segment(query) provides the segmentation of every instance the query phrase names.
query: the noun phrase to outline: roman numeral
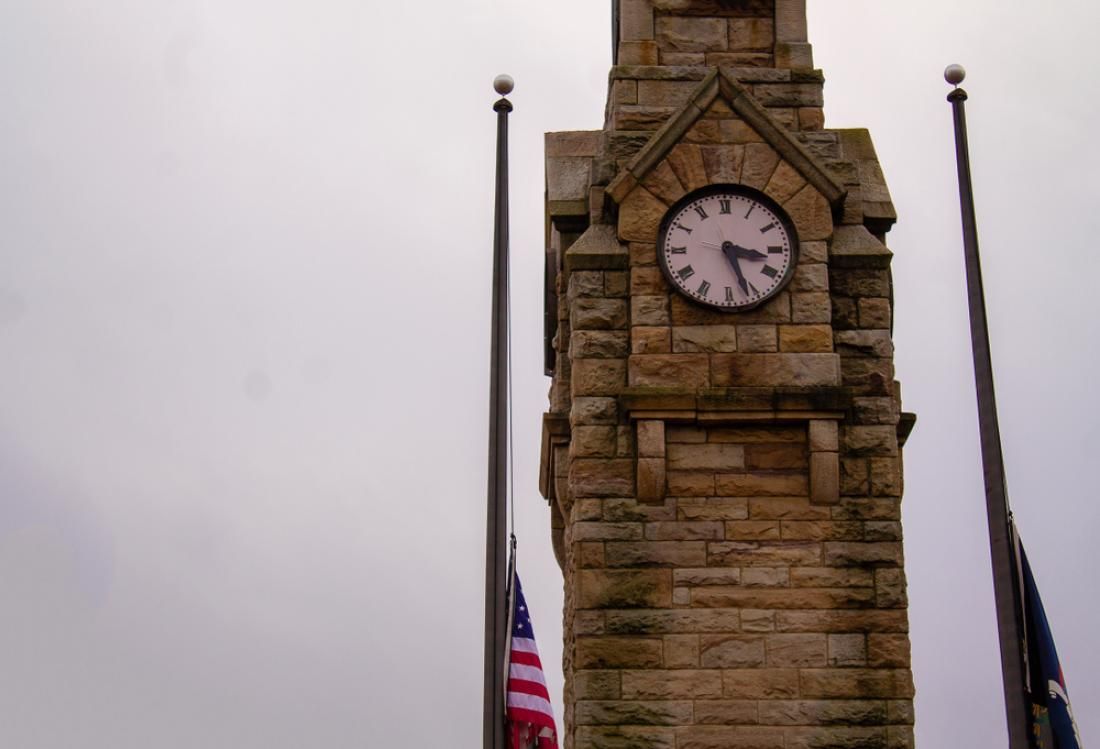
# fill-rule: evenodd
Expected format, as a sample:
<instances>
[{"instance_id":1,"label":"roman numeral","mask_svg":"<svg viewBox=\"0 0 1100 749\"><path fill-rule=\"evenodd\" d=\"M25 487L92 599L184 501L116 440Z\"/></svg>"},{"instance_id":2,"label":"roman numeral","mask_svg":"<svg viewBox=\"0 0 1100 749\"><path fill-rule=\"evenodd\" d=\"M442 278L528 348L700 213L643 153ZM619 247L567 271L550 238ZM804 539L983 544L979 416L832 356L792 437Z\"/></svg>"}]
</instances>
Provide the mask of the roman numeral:
<instances>
[{"instance_id":1,"label":"roman numeral","mask_svg":"<svg viewBox=\"0 0 1100 749\"><path fill-rule=\"evenodd\" d=\"M784 252L784 248L780 246L769 246L767 249L769 254L781 254Z\"/></svg>"},{"instance_id":2,"label":"roman numeral","mask_svg":"<svg viewBox=\"0 0 1100 749\"><path fill-rule=\"evenodd\" d=\"M672 247L670 250L671 254L686 254L687 250L686 247Z\"/></svg>"},{"instance_id":3,"label":"roman numeral","mask_svg":"<svg viewBox=\"0 0 1100 749\"><path fill-rule=\"evenodd\" d=\"M748 282L749 289L750 289L753 294L759 296L760 294L759 290L750 282Z\"/></svg>"},{"instance_id":4,"label":"roman numeral","mask_svg":"<svg viewBox=\"0 0 1100 749\"><path fill-rule=\"evenodd\" d=\"M702 206L694 206L694 209L699 216L702 221L708 218L708 215Z\"/></svg>"},{"instance_id":5,"label":"roman numeral","mask_svg":"<svg viewBox=\"0 0 1100 749\"><path fill-rule=\"evenodd\" d=\"M779 274L778 270L768 265L764 265L761 269L761 273L773 279Z\"/></svg>"},{"instance_id":6,"label":"roman numeral","mask_svg":"<svg viewBox=\"0 0 1100 749\"><path fill-rule=\"evenodd\" d=\"M731 201L728 199L719 199L720 207L720 214L731 214Z\"/></svg>"},{"instance_id":7,"label":"roman numeral","mask_svg":"<svg viewBox=\"0 0 1100 749\"><path fill-rule=\"evenodd\" d=\"M734 301L733 291L732 287L726 286L725 289L725 301L730 302Z\"/></svg>"},{"instance_id":8,"label":"roman numeral","mask_svg":"<svg viewBox=\"0 0 1100 749\"><path fill-rule=\"evenodd\" d=\"M699 285L698 292L701 296L706 297L711 287L710 281L704 281Z\"/></svg>"},{"instance_id":9,"label":"roman numeral","mask_svg":"<svg viewBox=\"0 0 1100 749\"><path fill-rule=\"evenodd\" d=\"M766 233L775 228L775 223L771 223L759 229L761 233Z\"/></svg>"},{"instance_id":10,"label":"roman numeral","mask_svg":"<svg viewBox=\"0 0 1100 749\"><path fill-rule=\"evenodd\" d=\"M690 234L691 234L693 230L678 223L674 224L673 228L676 229L681 229L685 231Z\"/></svg>"},{"instance_id":11,"label":"roman numeral","mask_svg":"<svg viewBox=\"0 0 1100 749\"><path fill-rule=\"evenodd\" d=\"M745 218L747 219L755 209L755 205L751 205L747 213L745 214Z\"/></svg>"},{"instance_id":12,"label":"roman numeral","mask_svg":"<svg viewBox=\"0 0 1100 749\"><path fill-rule=\"evenodd\" d=\"M690 278L695 272L691 265L688 265L683 268L675 272L683 280Z\"/></svg>"}]
</instances>

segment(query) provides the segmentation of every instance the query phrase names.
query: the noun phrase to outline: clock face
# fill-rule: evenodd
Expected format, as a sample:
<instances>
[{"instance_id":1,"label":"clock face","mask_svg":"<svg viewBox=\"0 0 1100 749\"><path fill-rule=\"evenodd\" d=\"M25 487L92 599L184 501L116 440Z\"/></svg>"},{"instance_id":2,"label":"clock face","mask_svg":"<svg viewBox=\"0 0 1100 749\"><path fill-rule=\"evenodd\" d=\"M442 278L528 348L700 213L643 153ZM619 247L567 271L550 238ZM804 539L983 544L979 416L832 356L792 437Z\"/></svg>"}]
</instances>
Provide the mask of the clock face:
<instances>
[{"instance_id":1,"label":"clock face","mask_svg":"<svg viewBox=\"0 0 1100 749\"><path fill-rule=\"evenodd\" d=\"M780 291L791 278L797 261L798 245L793 225L775 202L760 193L736 186L716 186L692 193L673 206L663 220L659 237L658 256L663 273L675 288L698 303L728 311L746 310L760 305Z\"/></svg>"}]
</instances>

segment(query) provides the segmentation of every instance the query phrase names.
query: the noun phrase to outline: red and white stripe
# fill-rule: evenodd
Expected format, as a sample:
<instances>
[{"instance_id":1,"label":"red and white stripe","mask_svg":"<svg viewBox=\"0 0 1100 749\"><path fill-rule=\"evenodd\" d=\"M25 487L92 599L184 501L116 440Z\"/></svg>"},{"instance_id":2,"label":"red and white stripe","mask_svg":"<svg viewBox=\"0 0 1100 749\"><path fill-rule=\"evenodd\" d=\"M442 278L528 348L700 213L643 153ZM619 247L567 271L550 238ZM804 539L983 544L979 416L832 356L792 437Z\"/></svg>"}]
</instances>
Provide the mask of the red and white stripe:
<instances>
[{"instance_id":1,"label":"red and white stripe","mask_svg":"<svg viewBox=\"0 0 1100 749\"><path fill-rule=\"evenodd\" d=\"M512 749L525 749L535 745L540 749L557 749L556 734L553 713L536 642L529 638L513 637L511 644L507 690L507 716L512 728Z\"/></svg>"}]
</instances>

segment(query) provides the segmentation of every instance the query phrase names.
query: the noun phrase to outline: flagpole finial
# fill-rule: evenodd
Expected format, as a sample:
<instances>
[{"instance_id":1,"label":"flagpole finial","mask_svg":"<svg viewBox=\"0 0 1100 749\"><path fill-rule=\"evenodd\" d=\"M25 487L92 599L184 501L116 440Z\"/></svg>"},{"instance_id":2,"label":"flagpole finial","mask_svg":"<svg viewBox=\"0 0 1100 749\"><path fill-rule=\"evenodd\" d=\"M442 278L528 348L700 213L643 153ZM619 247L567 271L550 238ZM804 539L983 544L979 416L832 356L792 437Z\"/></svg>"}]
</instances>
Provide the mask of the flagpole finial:
<instances>
[{"instance_id":1,"label":"flagpole finial","mask_svg":"<svg viewBox=\"0 0 1100 749\"><path fill-rule=\"evenodd\" d=\"M944 77L946 81L956 87L965 80L966 73L965 69L960 64L951 64L944 70Z\"/></svg>"},{"instance_id":2,"label":"flagpole finial","mask_svg":"<svg viewBox=\"0 0 1100 749\"><path fill-rule=\"evenodd\" d=\"M514 90L514 80L510 75L504 74L500 74L494 80L493 84L495 92L502 96L506 96Z\"/></svg>"}]
</instances>

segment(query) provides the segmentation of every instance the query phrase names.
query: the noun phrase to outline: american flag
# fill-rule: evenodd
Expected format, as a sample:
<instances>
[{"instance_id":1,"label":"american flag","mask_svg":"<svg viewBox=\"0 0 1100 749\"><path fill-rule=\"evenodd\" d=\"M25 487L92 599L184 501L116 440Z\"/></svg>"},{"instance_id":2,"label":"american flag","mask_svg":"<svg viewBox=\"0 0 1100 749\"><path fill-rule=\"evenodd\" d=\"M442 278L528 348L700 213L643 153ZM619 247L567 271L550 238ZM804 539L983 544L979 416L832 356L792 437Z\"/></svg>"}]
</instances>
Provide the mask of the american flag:
<instances>
[{"instance_id":1,"label":"american flag","mask_svg":"<svg viewBox=\"0 0 1100 749\"><path fill-rule=\"evenodd\" d=\"M528 609L522 591L518 575L514 575L512 591L511 636L508 656L507 701L506 714L509 726L510 749L557 749L556 730L551 706Z\"/></svg>"}]
</instances>

